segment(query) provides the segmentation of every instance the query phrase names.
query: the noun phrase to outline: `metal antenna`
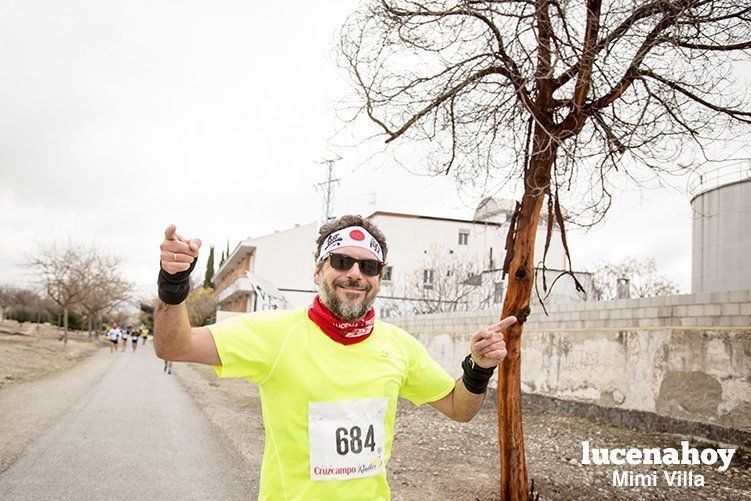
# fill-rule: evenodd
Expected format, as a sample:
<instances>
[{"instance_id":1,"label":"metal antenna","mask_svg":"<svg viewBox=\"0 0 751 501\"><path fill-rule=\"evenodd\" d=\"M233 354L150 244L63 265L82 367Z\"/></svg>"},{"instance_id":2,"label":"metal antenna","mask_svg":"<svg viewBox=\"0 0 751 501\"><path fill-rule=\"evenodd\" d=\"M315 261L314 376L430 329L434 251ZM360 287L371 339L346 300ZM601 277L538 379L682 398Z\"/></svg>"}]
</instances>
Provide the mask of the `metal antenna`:
<instances>
[{"instance_id":1,"label":"metal antenna","mask_svg":"<svg viewBox=\"0 0 751 501\"><path fill-rule=\"evenodd\" d=\"M334 186L339 184L340 179L334 177L334 163L342 159L338 154L335 158L327 159L317 162L319 164L327 164L327 177L325 181L314 185L316 191L323 192L324 196L323 198L322 217L321 222L324 223L334 217L331 213L333 209L333 204Z\"/></svg>"}]
</instances>

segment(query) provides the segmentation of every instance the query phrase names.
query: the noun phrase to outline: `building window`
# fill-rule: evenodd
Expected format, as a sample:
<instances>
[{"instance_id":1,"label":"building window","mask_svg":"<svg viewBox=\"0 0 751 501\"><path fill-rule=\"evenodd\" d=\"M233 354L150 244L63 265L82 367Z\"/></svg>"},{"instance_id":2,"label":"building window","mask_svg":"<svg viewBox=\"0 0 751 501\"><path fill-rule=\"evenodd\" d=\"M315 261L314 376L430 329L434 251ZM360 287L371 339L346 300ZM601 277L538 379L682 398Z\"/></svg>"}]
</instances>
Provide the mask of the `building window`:
<instances>
[{"instance_id":1,"label":"building window","mask_svg":"<svg viewBox=\"0 0 751 501\"><path fill-rule=\"evenodd\" d=\"M469 232L464 231L460 231L459 233L458 242L459 245L468 245L468 242Z\"/></svg>"},{"instance_id":2,"label":"building window","mask_svg":"<svg viewBox=\"0 0 751 501\"><path fill-rule=\"evenodd\" d=\"M425 269L427 270L423 270L423 288L426 289L431 289L433 288L434 278L434 270L430 269Z\"/></svg>"},{"instance_id":3,"label":"building window","mask_svg":"<svg viewBox=\"0 0 751 501\"><path fill-rule=\"evenodd\" d=\"M383 276L382 281L386 282L390 282L392 279L392 271L393 267L391 266L386 266L385 269Z\"/></svg>"}]
</instances>

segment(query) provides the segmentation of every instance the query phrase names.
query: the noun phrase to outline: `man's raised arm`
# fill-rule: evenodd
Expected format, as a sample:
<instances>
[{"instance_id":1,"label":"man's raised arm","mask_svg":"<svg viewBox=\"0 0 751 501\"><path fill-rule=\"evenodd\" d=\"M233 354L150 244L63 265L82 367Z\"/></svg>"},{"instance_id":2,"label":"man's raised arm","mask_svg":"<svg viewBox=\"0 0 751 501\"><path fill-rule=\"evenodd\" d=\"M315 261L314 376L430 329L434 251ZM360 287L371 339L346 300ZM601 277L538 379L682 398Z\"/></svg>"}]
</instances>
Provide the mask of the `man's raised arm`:
<instances>
[{"instance_id":1,"label":"man's raised arm","mask_svg":"<svg viewBox=\"0 0 751 501\"><path fill-rule=\"evenodd\" d=\"M509 316L497 323L479 331L471 336L470 345L470 354L462 364L463 374L462 378L458 379L452 392L441 399L429 404L453 420L461 422L470 421L477 413L483 404L487 387L494 370L503 360L507 354L505 343L504 334L509 327L518 321L515 316Z\"/></svg>"},{"instance_id":2,"label":"man's raised arm","mask_svg":"<svg viewBox=\"0 0 751 501\"><path fill-rule=\"evenodd\" d=\"M178 235L174 225L170 225L165 231L165 237L160 247L159 298L156 305L154 317L154 345L157 356L165 360L194 362L212 365L222 365L210 330L205 327L191 328L185 303L190 289L189 278L197 259L201 243L199 239L187 240Z\"/></svg>"}]
</instances>

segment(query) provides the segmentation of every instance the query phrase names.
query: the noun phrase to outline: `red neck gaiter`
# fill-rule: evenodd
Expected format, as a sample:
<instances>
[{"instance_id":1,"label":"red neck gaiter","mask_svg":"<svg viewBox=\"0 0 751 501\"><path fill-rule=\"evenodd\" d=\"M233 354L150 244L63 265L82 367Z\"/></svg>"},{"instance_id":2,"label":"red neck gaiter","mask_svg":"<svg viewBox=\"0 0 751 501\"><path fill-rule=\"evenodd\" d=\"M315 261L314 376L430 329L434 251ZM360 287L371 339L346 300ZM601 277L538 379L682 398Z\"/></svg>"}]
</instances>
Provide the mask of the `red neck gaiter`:
<instances>
[{"instance_id":1,"label":"red neck gaiter","mask_svg":"<svg viewBox=\"0 0 751 501\"><path fill-rule=\"evenodd\" d=\"M369 337L374 327L375 319L375 313L373 308L370 309L362 320L352 321L344 321L335 316L321 301L317 295L308 311L308 317L326 334L333 340L339 343L347 345L357 343L363 341Z\"/></svg>"}]
</instances>

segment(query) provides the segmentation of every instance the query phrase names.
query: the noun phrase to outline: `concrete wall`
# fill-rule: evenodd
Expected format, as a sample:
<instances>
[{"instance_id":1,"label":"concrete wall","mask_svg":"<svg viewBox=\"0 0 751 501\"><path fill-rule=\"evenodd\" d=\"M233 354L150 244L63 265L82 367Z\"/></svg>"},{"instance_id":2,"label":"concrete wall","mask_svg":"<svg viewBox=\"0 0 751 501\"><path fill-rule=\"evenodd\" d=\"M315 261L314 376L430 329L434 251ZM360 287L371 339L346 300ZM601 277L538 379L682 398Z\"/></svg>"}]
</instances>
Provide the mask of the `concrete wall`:
<instances>
[{"instance_id":1,"label":"concrete wall","mask_svg":"<svg viewBox=\"0 0 751 501\"><path fill-rule=\"evenodd\" d=\"M547 318L540 309L533 311L524 330L522 346L522 387L524 392L630 411L644 411L667 417L751 431L751 290L635 299L550 305ZM461 374L460 363L469 351L469 337L475 330L498 321L498 311L479 311L394 318L389 321L404 328L426 345L432 356L455 377Z\"/></svg>"}]
</instances>

